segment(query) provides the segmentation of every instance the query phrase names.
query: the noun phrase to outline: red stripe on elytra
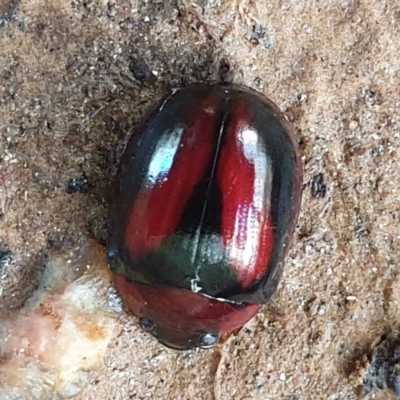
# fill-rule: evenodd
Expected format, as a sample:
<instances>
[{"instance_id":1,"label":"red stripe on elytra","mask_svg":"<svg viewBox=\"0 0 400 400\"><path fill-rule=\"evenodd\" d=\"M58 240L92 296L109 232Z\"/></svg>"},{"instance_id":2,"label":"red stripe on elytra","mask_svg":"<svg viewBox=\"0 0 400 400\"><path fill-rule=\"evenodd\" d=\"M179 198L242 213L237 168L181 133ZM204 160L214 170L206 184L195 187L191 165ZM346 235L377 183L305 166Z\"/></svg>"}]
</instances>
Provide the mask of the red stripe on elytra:
<instances>
[{"instance_id":1,"label":"red stripe on elytra","mask_svg":"<svg viewBox=\"0 0 400 400\"><path fill-rule=\"evenodd\" d=\"M162 241L167 235L172 233L178 224L188 199L192 196L194 188L208 170L215 150L215 133L218 115L215 111L219 108L215 103L217 98L210 96L200 101L192 111L190 115L185 116L183 132L176 149L170 169L154 182L151 181L152 177L148 175L143 182L135 200L129 211L125 233L125 244L132 257L139 258L149 251L157 249Z\"/></svg>"},{"instance_id":2,"label":"red stripe on elytra","mask_svg":"<svg viewBox=\"0 0 400 400\"><path fill-rule=\"evenodd\" d=\"M230 114L231 118L228 122L221 147L220 157L217 166L217 176L222 198L221 234L226 250L226 255L232 266L236 271L239 283L245 288L249 286L264 275L267 270L273 244L274 234L270 212L270 194L272 179L268 158L258 133L251 125L251 117L244 103L236 102L230 105Z\"/></svg>"}]
</instances>

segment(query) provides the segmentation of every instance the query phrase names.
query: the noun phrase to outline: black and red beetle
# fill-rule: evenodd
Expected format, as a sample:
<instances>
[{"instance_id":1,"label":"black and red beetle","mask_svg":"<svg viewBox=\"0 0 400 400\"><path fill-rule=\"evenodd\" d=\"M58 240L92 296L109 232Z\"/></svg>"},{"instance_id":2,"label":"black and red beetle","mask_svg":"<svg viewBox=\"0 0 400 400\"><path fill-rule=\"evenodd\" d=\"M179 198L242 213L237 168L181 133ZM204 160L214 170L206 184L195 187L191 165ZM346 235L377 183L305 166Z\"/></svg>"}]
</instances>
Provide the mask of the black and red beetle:
<instances>
[{"instance_id":1,"label":"black and red beetle","mask_svg":"<svg viewBox=\"0 0 400 400\"><path fill-rule=\"evenodd\" d=\"M175 349L209 348L223 335L242 327L274 293L282 273L284 260L298 215L301 195L302 168L298 148L291 126L275 104L259 93L242 86L194 84L185 88L176 90L166 97L134 132L126 147L119 170L114 203L111 208L110 234L108 246L109 265L115 276L115 284L124 302L139 319L140 325L164 344Z\"/></svg>"}]
</instances>

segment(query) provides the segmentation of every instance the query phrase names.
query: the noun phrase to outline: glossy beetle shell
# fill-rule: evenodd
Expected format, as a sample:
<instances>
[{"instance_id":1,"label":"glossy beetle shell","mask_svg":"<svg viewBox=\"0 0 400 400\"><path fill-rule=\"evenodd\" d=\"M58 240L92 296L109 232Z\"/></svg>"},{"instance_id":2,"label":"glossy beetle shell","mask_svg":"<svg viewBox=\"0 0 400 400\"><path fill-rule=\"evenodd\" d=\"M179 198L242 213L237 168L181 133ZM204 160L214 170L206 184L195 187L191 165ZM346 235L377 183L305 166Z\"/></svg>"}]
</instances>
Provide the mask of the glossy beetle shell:
<instances>
[{"instance_id":1,"label":"glossy beetle shell","mask_svg":"<svg viewBox=\"0 0 400 400\"><path fill-rule=\"evenodd\" d=\"M114 202L111 209L110 235L108 249L110 267L115 274L115 284L126 304L139 317L143 327L165 344L173 348L208 347L221 335L239 328L256 313L259 304L266 302L276 289L282 272L283 264L298 215L301 195L302 169L298 149L291 126L273 103L262 95L243 86L195 84L175 91L163 100L160 104L136 130L128 143L120 165Z\"/></svg>"}]
</instances>

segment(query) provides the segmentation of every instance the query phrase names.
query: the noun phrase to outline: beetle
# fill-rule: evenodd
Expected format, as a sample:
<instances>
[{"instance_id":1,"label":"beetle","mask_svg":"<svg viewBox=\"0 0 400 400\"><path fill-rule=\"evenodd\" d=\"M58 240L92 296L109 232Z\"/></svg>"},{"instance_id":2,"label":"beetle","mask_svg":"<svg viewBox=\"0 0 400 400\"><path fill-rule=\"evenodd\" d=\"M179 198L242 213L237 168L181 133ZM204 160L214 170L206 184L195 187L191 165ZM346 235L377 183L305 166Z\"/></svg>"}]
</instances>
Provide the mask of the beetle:
<instances>
[{"instance_id":1,"label":"beetle","mask_svg":"<svg viewBox=\"0 0 400 400\"><path fill-rule=\"evenodd\" d=\"M223 336L239 329L256 314L261 304L266 303L276 289L282 273L284 261L299 213L301 198L302 168L299 151L292 126L274 103L262 94L241 85L196 83L170 92L134 131L126 146L119 167L111 206L108 245L108 260L116 288L127 307L138 317L142 328L157 338L160 343L175 349L210 348Z\"/></svg>"}]
</instances>

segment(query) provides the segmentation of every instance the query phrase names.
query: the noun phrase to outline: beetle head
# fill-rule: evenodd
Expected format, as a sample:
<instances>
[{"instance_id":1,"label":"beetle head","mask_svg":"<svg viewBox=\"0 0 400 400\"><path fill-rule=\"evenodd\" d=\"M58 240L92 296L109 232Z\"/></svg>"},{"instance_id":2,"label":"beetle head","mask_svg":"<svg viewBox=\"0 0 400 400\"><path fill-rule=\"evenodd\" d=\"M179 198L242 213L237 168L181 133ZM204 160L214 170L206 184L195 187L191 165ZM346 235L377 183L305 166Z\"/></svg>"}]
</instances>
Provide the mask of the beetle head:
<instances>
[{"instance_id":1,"label":"beetle head","mask_svg":"<svg viewBox=\"0 0 400 400\"><path fill-rule=\"evenodd\" d=\"M240 328L257 313L259 305L251 303L238 304L206 296L183 289L164 286L147 285L142 283L129 281L122 275L115 275L115 284L126 305L139 319L139 323L143 329L153 335L161 343L173 349L182 350L199 347L204 349L212 347L221 337Z\"/></svg>"}]
</instances>

